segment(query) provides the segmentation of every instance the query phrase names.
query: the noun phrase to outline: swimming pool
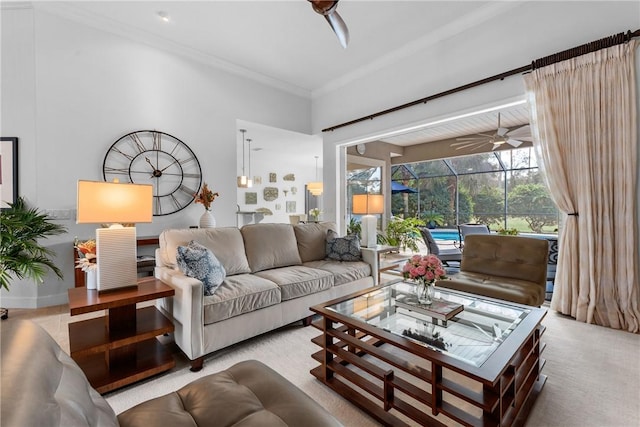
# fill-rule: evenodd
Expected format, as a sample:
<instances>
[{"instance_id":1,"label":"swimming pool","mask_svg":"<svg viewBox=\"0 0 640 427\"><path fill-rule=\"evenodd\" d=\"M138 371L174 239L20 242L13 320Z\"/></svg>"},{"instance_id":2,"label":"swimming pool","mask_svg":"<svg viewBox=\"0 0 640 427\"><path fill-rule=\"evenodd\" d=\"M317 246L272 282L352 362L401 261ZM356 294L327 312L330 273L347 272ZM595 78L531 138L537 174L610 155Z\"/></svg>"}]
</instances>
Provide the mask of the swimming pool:
<instances>
[{"instance_id":1,"label":"swimming pool","mask_svg":"<svg viewBox=\"0 0 640 427\"><path fill-rule=\"evenodd\" d=\"M434 239L439 240L450 240L448 241L454 240L459 241L459 234L457 230L445 229L429 229Z\"/></svg>"}]
</instances>

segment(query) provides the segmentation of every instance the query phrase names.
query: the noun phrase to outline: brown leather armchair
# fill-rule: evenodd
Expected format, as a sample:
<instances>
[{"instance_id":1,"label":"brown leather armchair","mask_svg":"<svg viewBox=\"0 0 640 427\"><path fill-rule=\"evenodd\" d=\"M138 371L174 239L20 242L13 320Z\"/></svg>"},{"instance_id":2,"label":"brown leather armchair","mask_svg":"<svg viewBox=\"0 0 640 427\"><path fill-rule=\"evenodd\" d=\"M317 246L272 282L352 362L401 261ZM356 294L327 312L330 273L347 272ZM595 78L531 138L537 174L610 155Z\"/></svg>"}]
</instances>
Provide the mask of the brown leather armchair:
<instances>
[{"instance_id":1,"label":"brown leather armchair","mask_svg":"<svg viewBox=\"0 0 640 427\"><path fill-rule=\"evenodd\" d=\"M548 250L548 241L543 239L515 236L473 234L466 236L459 273L450 278L436 282L436 286L442 287L532 306L539 306L543 304L545 296Z\"/></svg>"}]
</instances>

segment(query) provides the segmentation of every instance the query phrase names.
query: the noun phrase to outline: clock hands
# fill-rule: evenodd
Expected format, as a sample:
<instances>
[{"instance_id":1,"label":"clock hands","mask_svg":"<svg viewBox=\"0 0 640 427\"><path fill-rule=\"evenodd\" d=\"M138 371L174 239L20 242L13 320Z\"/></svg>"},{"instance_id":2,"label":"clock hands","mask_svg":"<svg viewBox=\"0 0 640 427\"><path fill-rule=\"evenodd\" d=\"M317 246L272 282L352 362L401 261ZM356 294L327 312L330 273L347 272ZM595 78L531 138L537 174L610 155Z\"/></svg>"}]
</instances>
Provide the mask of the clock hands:
<instances>
[{"instance_id":1,"label":"clock hands","mask_svg":"<svg viewBox=\"0 0 640 427\"><path fill-rule=\"evenodd\" d=\"M154 172L157 168L152 164L151 160L147 157L145 157L146 162L150 164L149 165L153 168Z\"/></svg>"},{"instance_id":2,"label":"clock hands","mask_svg":"<svg viewBox=\"0 0 640 427\"><path fill-rule=\"evenodd\" d=\"M145 157L146 162L153 168L153 172L151 176L157 178L161 176L164 169L162 170L158 170L158 168L153 165L151 161L148 157Z\"/></svg>"}]
</instances>

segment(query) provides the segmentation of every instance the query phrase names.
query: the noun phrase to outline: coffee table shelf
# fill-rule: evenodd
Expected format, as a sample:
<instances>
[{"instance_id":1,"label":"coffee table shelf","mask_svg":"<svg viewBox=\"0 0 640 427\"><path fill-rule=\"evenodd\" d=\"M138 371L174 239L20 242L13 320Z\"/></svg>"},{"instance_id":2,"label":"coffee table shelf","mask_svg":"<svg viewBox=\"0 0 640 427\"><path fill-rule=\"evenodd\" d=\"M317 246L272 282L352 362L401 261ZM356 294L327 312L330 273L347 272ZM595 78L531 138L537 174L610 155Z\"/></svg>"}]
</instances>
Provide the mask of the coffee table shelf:
<instances>
[{"instance_id":1,"label":"coffee table shelf","mask_svg":"<svg viewBox=\"0 0 640 427\"><path fill-rule=\"evenodd\" d=\"M544 309L509 304L503 312L520 314L508 329L501 323L503 334L494 338L492 353L479 353L485 360L478 364L466 362L461 356L416 341L376 326L378 324L395 325L393 316L407 316L396 313L390 288L381 286L312 307L322 318L312 324L323 333L311 341L322 349L311 356L321 365L311 370L311 374L367 412L384 425L407 425L413 421L426 425L442 425L443 417L466 426L510 426L525 417L533 395L543 386L547 377L540 373L545 361L539 357L544 347L540 340L545 328L540 323L546 313ZM467 329L483 339L489 333L477 331L482 314L477 307L484 307L490 310L501 308L499 302L462 294L466 298L476 302L465 319L451 319L451 323L460 322L457 332ZM488 313L482 325L488 330L495 324L496 315ZM379 311L380 291L385 292L385 308ZM445 291L446 294L460 294L453 291ZM450 344L445 339L445 349ZM362 300L368 298L368 306ZM367 319L366 313L374 313ZM476 337L480 346L483 341ZM374 295L376 306L373 310Z\"/></svg>"}]
</instances>

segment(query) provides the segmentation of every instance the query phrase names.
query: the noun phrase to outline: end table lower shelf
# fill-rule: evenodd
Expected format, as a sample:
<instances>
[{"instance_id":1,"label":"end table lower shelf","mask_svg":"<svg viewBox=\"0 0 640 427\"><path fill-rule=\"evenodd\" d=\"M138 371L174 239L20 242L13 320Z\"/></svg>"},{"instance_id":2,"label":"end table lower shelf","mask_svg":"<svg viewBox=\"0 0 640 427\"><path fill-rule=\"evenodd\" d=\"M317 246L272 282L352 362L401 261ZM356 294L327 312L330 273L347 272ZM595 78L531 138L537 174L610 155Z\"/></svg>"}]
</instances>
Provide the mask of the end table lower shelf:
<instances>
[{"instance_id":1,"label":"end table lower shelf","mask_svg":"<svg viewBox=\"0 0 640 427\"><path fill-rule=\"evenodd\" d=\"M156 337L163 334L173 332L175 326L153 306L136 309L136 303L174 295L173 289L154 277L139 280L137 288L129 288L102 293L81 287L68 289L71 316L104 309L109 311L106 316L69 323L69 337L71 357L77 362L94 388L100 393L105 393L170 369L176 365L171 353Z\"/></svg>"}]
</instances>

